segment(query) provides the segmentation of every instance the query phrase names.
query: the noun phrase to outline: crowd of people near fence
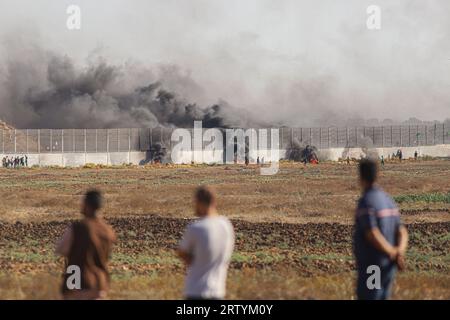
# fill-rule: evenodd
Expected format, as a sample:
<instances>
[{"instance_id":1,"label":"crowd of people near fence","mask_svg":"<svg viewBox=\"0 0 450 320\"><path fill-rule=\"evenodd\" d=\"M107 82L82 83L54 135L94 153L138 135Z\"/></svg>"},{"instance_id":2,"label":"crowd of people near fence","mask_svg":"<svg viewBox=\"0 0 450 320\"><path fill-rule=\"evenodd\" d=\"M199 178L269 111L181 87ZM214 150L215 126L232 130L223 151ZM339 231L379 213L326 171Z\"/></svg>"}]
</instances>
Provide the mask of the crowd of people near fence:
<instances>
[{"instance_id":1,"label":"crowd of people near fence","mask_svg":"<svg viewBox=\"0 0 450 320\"><path fill-rule=\"evenodd\" d=\"M405 269L405 255L408 243L408 233L401 221L399 211L393 199L377 185L378 165L376 161L364 159L359 162L359 182L361 189L361 194L355 209L353 243L356 266L356 282L355 291L357 299L370 300L380 300L389 299L393 282L397 271ZM216 192L210 186L199 186L194 194L193 212L196 219L188 225L180 239L177 251L178 256L187 267L183 296L189 300L211 300L224 299L226 295L226 282L228 269L235 243L235 235L231 221L219 213L216 206L217 200ZM56 253L64 257L66 261L61 288L62 298L67 299L106 299L110 284L110 275L108 269L109 259L115 243L119 241L112 227L99 215L103 205L103 196L99 190L91 190L85 194L81 209L82 219L71 224L65 231L56 247ZM371 271L378 269L378 273Z\"/></svg>"},{"instance_id":2,"label":"crowd of people near fence","mask_svg":"<svg viewBox=\"0 0 450 320\"><path fill-rule=\"evenodd\" d=\"M26 155L22 156L6 156L2 158L2 167L5 168L13 168L28 167L28 156Z\"/></svg>"}]
</instances>

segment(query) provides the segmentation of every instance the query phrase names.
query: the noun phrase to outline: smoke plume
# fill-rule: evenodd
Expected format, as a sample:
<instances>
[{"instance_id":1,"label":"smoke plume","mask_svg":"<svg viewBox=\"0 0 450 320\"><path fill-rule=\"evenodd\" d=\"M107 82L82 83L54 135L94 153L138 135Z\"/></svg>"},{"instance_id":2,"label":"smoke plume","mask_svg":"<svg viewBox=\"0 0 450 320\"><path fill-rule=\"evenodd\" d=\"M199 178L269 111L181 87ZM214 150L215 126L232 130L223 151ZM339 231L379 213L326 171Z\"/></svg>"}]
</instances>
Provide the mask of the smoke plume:
<instances>
[{"instance_id":1,"label":"smoke plume","mask_svg":"<svg viewBox=\"0 0 450 320\"><path fill-rule=\"evenodd\" d=\"M201 107L165 87L164 83L181 86L185 89L193 88L198 90L194 82L181 75L176 67L161 67L159 74L162 78L156 80L152 70L132 63L117 65L110 64L104 59L97 57L89 60L85 68L77 67L70 58L36 48L25 57L15 57L2 67L4 71L1 81L0 101L1 105L0 118L6 119L17 128L96 128L147 127L192 127L195 120L202 120L204 127L253 127L261 125L255 119L242 110L232 107L223 100L211 106Z\"/></svg>"},{"instance_id":2,"label":"smoke plume","mask_svg":"<svg viewBox=\"0 0 450 320\"><path fill-rule=\"evenodd\" d=\"M432 123L450 118L450 18L450 1L396 0L376 0L381 12L380 30L369 30L366 25L368 6L374 4L372 0L322 1L294 0L239 0L217 1L196 0L184 1L150 0L140 1L80 0L82 26L80 30L67 30L67 1L1 0L0 21L0 119L17 127L50 128L192 126L192 120L204 120L206 126L231 126L256 127L266 125L295 127L389 125L402 123L413 124Z\"/></svg>"}]
</instances>

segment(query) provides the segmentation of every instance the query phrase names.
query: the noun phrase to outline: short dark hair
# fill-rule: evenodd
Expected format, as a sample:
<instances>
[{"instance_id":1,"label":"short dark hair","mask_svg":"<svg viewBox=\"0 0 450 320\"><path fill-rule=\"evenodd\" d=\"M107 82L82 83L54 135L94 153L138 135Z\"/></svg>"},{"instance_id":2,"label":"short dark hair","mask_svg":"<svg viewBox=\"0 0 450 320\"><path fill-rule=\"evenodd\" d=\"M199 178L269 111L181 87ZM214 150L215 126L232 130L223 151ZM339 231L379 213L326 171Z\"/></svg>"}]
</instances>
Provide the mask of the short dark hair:
<instances>
[{"instance_id":1,"label":"short dark hair","mask_svg":"<svg viewBox=\"0 0 450 320\"><path fill-rule=\"evenodd\" d=\"M364 159L360 161L359 166L359 174L361 179L371 184L372 184L376 181L378 173L378 167L376 162L370 159Z\"/></svg>"},{"instance_id":2,"label":"short dark hair","mask_svg":"<svg viewBox=\"0 0 450 320\"><path fill-rule=\"evenodd\" d=\"M216 198L214 190L210 187L206 186L201 186L199 187L198 187L195 193L195 199L199 202L208 206L209 206L213 203L214 203Z\"/></svg>"},{"instance_id":3,"label":"short dark hair","mask_svg":"<svg viewBox=\"0 0 450 320\"><path fill-rule=\"evenodd\" d=\"M100 209L103 205L103 197L100 191L93 189L95 190L90 190L86 192L84 200L86 204L90 206L95 211Z\"/></svg>"}]
</instances>

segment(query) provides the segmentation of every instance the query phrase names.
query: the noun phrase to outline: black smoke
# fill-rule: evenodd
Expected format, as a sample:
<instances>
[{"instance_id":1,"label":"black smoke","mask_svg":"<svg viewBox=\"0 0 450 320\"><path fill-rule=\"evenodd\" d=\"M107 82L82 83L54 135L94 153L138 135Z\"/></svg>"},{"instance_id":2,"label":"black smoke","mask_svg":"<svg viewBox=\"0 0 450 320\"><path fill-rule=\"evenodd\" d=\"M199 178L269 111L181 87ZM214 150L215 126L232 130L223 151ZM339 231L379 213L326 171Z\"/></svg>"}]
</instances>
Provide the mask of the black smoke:
<instances>
[{"instance_id":1,"label":"black smoke","mask_svg":"<svg viewBox=\"0 0 450 320\"><path fill-rule=\"evenodd\" d=\"M304 142L301 142L297 139L293 139L291 146L286 150L286 159L297 162L302 162L309 163L313 159L318 159L318 149L314 146L308 144Z\"/></svg>"},{"instance_id":2,"label":"black smoke","mask_svg":"<svg viewBox=\"0 0 450 320\"><path fill-rule=\"evenodd\" d=\"M100 58L89 61L85 67L78 67L69 57L47 52L36 50L26 57L13 57L0 66L0 118L18 128L73 128L178 127L192 127L195 120L203 120L203 127L257 127L261 125L249 117L245 111L235 108L222 101L211 106L201 107L165 87L164 80L155 79L150 70L134 66L125 65L113 65ZM177 82L177 75L171 74L171 82ZM181 87L185 79L180 79Z\"/></svg>"}]
</instances>

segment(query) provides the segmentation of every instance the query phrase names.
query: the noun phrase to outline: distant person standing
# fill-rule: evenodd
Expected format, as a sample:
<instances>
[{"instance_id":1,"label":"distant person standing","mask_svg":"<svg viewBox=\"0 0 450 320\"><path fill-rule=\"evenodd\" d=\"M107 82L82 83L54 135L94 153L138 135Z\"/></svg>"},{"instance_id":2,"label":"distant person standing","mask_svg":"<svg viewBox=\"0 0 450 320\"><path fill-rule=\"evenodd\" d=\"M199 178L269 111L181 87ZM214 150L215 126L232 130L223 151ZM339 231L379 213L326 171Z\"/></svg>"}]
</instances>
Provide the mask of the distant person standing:
<instances>
[{"instance_id":1,"label":"distant person standing","mask_svg":"<svg viewBox=\"0 0 450 320\"><path fill-rule=\"evenodd\" d=\"M400 162L402 162L403 155L401 149L398 149L397 154L397 156Z\"/></svg>"},{"instance_id":2,"label":"distant person standing","mask_svg":"<svg viewBox=\"0 0 450 320\"><path fill-rule=\"evenodd\" d=\"M108 263L113 243L117 240L113 229L100 217L98 212L102 206L102 196L99 191L93 190L87 192L83 201L81 211L83 218L81 221L74 222L65 232L58 244L56 249L56 253L66 258L66 269L64 275L64 280L62 286L62 292L64 299L89 300L105 298L108 290L110 281L108 269ZM68 271L70 266L74 266L80 270L80 288L69 288L68 281L71 275Z\"/></svg>"},{"instance_id":3,"label":"distant person standing","mask_svg":"<svg viewBox=\"0 0 450 320\"><path fill-rule=\"evenodd\" d=\"M383 300L389 298L392 284L397 268L404 269L404 256L408 241L408 234L406 229L401 223L399 211L391 197L375 185L377 178L378 172L376 163L370 160L361 160L359 167L359 173L362 195L359 200L355 218L355 230L353 242L358 274L357 283L357 298L365 300ZM377 276L376 270L379 270L379 281L370 277L374 271ZM369 285L371 280L375 280L375 287Z\"/></svg>"},{"instance_id":4,"label":"distant person standing","mask_svg":"<svg viewBox=\"0 0 450 320\"><path fill-rule=\"evenodd\" d=\"M414 153L414 159L417 160L418 158L418 153L417 149Z\"/></svg>"},{"instance_id":5,"label":"distant person standing","mask_svg":"<svg viewBox=\"0 0 450 320\"><path fill-rule=\"evenodd\" d=\"M178 251L179 256L186 264L188 268L185 283L185 289L184 293L186 298L191 300L214 299L224 299L226 291L226 282L228 267L234 247L234 230L229 220L225 217L218 214L216 210L216 197L213 191L207 187L199 187L196 192L194 197L195 209L195 214L199 219L188 226L185 232Z\"/></svg>"},{"instance_id":6,"label":"distant person standing","mask_svg":"<svg viewBox=\"0 0 450 320\"><path fill-rule=\"evenodd\" d=\"M384 155L381 155L381 165L384 169L385 164Z\"/></svg>"}]
</instances>

